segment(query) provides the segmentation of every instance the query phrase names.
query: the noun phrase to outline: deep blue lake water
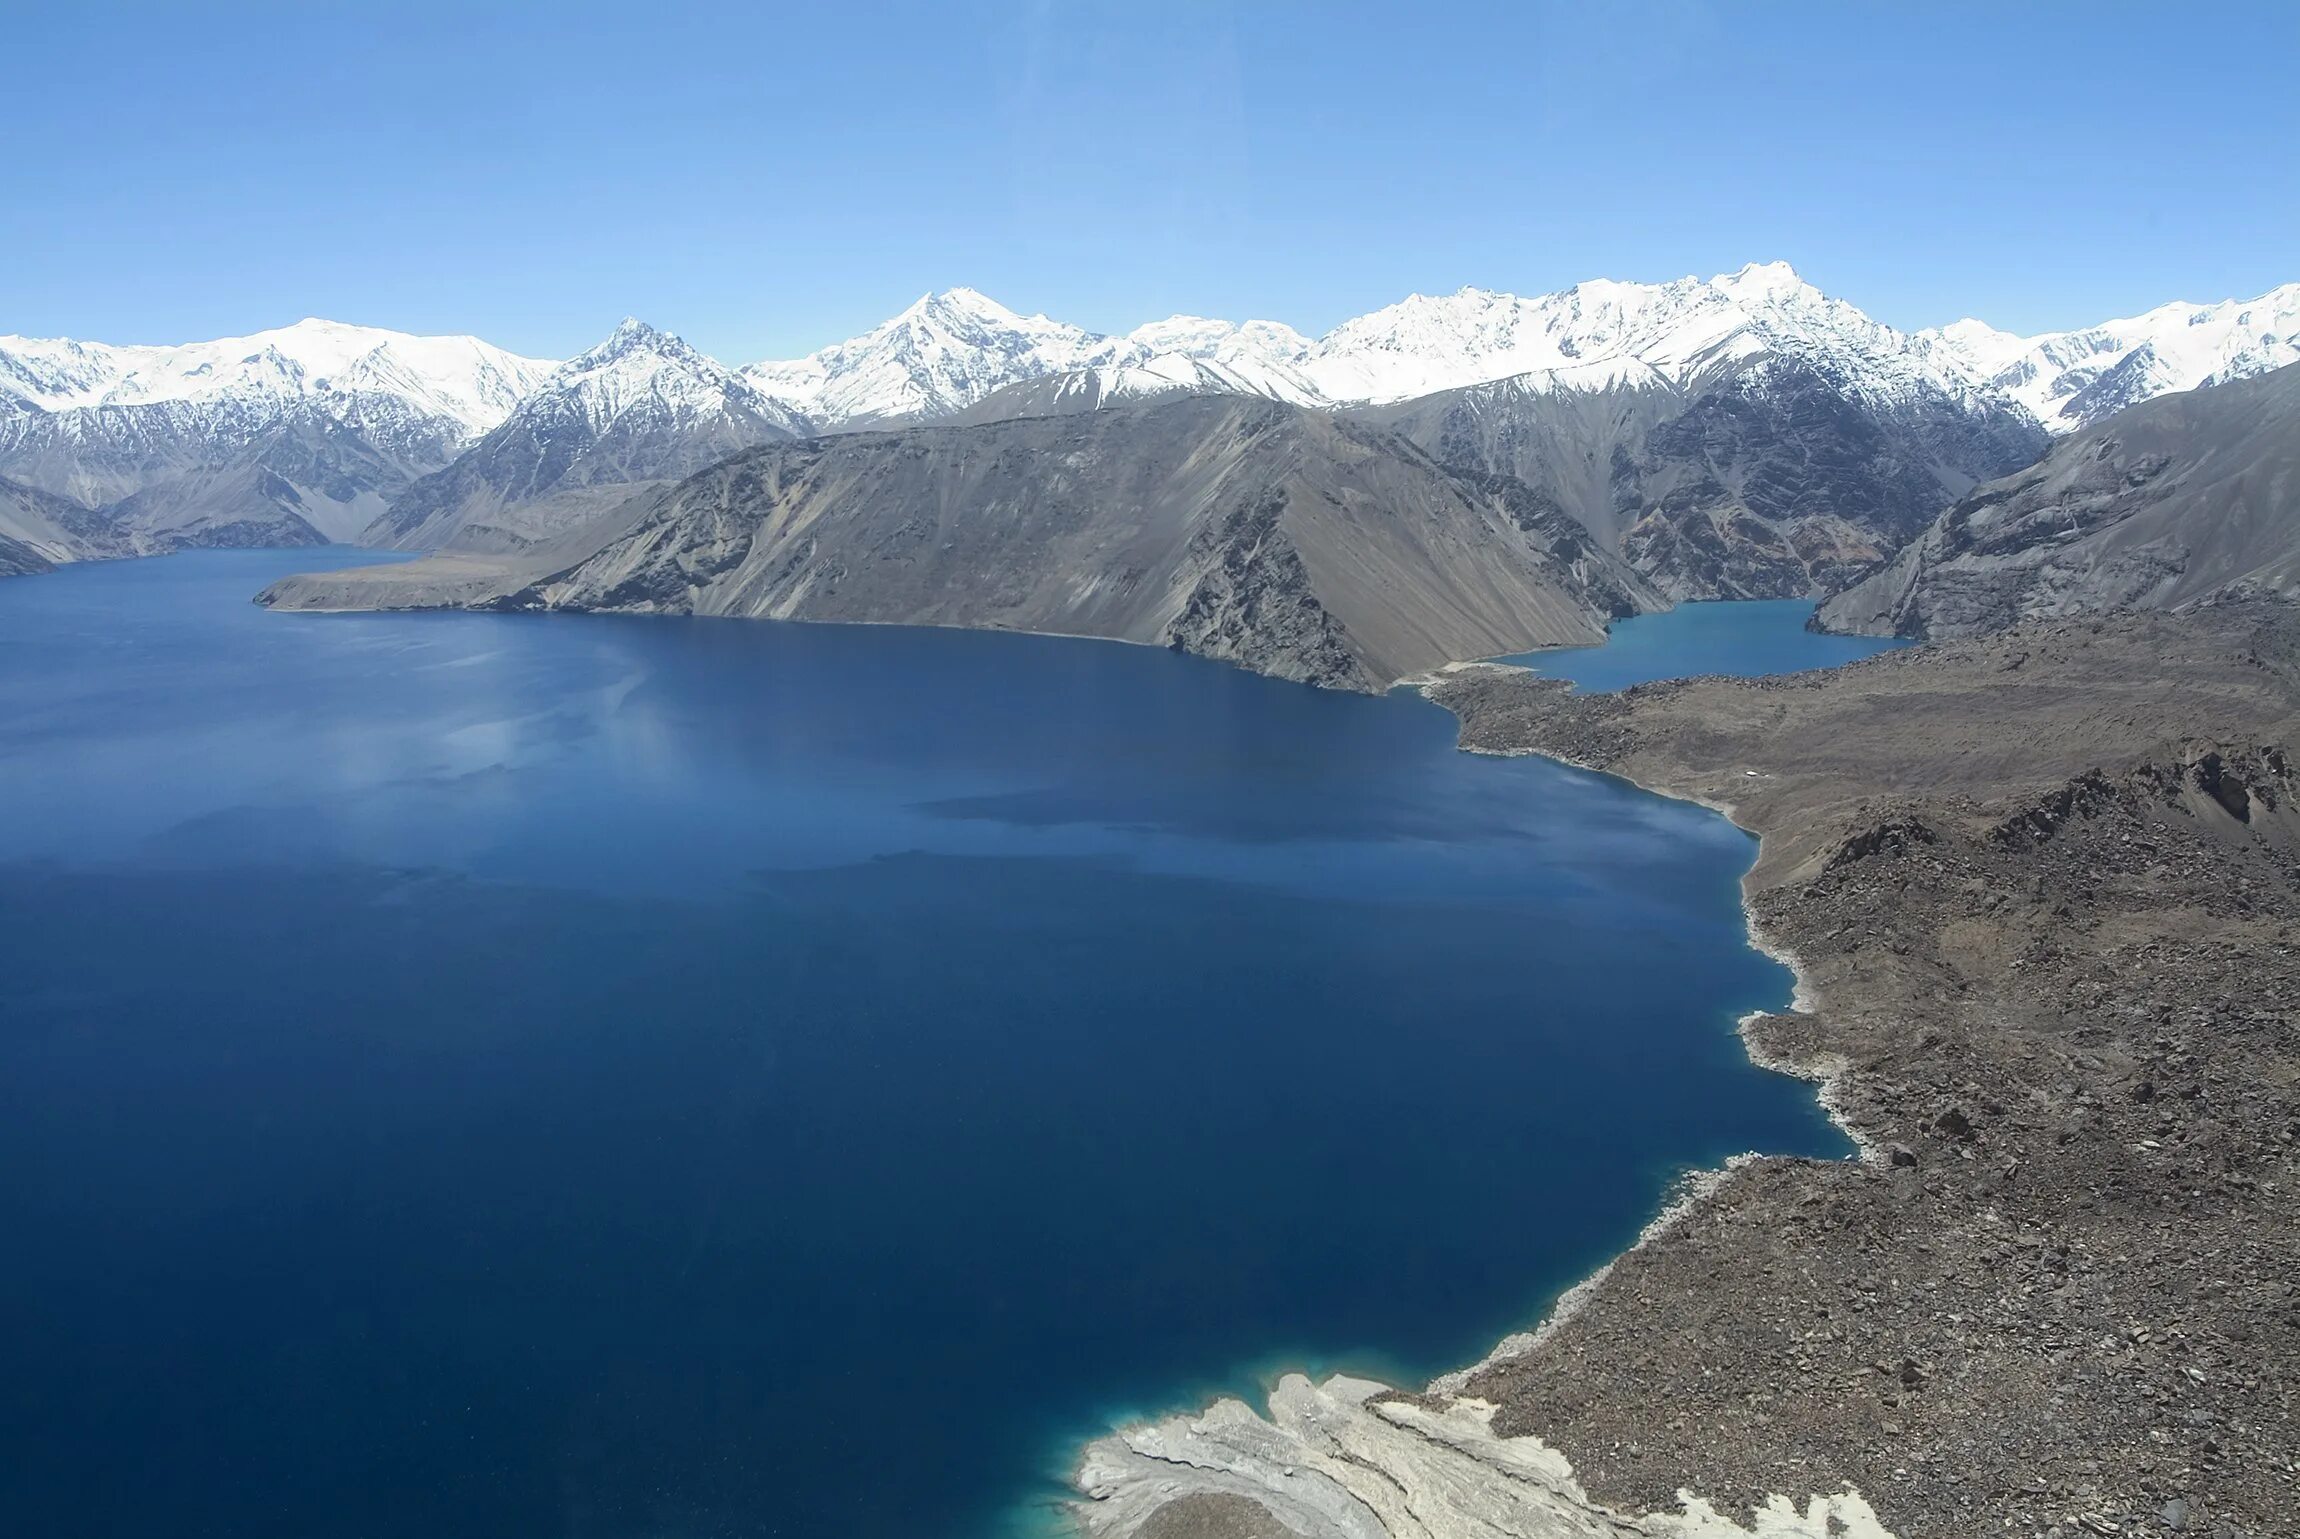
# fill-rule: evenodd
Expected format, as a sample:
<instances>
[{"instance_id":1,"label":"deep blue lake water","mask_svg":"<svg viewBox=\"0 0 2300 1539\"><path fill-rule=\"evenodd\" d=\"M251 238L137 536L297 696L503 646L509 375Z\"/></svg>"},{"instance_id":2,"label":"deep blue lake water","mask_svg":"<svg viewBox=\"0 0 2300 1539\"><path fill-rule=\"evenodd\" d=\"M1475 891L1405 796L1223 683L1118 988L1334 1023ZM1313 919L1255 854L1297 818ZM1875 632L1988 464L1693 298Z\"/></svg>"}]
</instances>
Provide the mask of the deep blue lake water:
<instances>
[{"instance_id":1,"label":"deep blue lake water","mask_svg":"<svg viewBox=\"0 0 2300 1539\"><path fill-rule=\"evenodd\" d=\"M1672 610L1615 622L1604 646L1551 649L1498 659L1530 667L1546 676L1568 679L1582 692L1605 693L1652 680L1710 674L1752 677L1827 668L1912 643L1903 640L1818 634L1802 629L1815 606L1810 599L1682 603Z\"/></svg>"},{"instance_id":2,"label":"deep blue lake water","mask_svg":"<svg viewBox=\"0 0 2300 1539\"><path fill-rule=\"evenodd\" d=\"M1744 1149L1843 1153L1805 1086L1751 1068L1731 1030L1740 1012L1786 1001L1786 973L1746 947L1736 887L1753 845L1716 816L1544 762L1459 755L1450 717L1420 700L1326 694L1149 649L990 634L649 619L267 614L247 599L273 577L346 559L312 551L190 554L0 582L0 1320L0 1511L17 1534L312 1539L986 1534L1042 1521L1073 1439L1293 1364L1421 1376L1473 1358L1635 1234L1680 1171Z\"/></svg>"}]
</instances>

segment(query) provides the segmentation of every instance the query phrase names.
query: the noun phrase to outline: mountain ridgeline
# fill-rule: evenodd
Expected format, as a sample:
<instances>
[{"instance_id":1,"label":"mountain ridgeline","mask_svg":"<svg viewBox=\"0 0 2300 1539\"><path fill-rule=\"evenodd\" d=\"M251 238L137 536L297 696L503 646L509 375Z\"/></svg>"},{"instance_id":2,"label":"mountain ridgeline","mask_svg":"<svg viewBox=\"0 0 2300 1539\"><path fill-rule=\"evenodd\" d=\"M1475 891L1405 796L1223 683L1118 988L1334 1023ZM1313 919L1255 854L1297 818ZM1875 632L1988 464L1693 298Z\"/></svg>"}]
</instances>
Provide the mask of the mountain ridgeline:
<instances>
[{"instance_id":1,"label":"mountain ridgeline","mask_svg":"<svg viewBox=\"0 0 2300 1539\"><path fill-rule=\"evenodd\" d=\"M1162 645L1321 685L1371 690L1455 658L1601 639L1608 619L1659 606L1658 595L1567 518L1508 478L1449 469L1387 430L1267 400L1219 395L1064 416L834 436L758 447L625 505L549 567L509 570L486 582L459 558L285 580L265 598L286 607L476 606L992 627L1093 636Z\"/></svg>"},{"instance_id":2,"label":"mountain ridgeline","mask_svg":"<svg viewBox=\"0 0 2300 1539\"><path fill-rule=\"evenodd\" d=\"M1774 264L1657 284L1597 281L1530 298L1476 289L1404 300L1311 339L1280 324L1173 317L1116 337L1009 311L969 289L927 296L872 331L800 359L734 369L635 319L565 364L520 358L470 338L423 338L317 321L222 342L152 349L0 337L0 575L202 544L358 543L430 554L412 566L295 579L266 597L306 608L488 603L1070 630L1177 646L1324 683L1373 688L1442 660L1588 636L1606 617L1686 599L1790 597L1843 588L1882 568L1918 592L1910 546L1946 509L2065 456L2119 405L2213 397L2292 358L2300 288L2024 339L1973 322L1903 334ZM1832 609L1846 625L1963 624L1905 594L1890 616ZM2186 590L2130 581L2137 602ZM2038 593L2069 585L2048 560Z\"/></svg>"},{"instance_id":3,"label":"mountain ridgeline","mask_svg":"<svg viewBox=\"0 0 2300 1539\"><path fill-rule=\"evenodd\" d=\"M81 530L51 559L74 560L220 545L310 545L354 540L422 475L446 466L544 379L549 367L468 337L426 337L311 320L253 336L171 347L128 347L0 337L0 476L80 509L49 519Z\"/></svg>"},{"instance_id":4,"label":"mountain ridgeline","mask_svg":"<svg viewBox=\"0 0 2300 1539\"><path fill-rule=\"evenodd\" d=\"M1825 629L1946 639L2000 630L2027 618L2136 608L2181 609L2227 599L2300 597L2300 364L2267 375L2145 402L2062 441L2040 463L1979 488L1949 508L1880 570L1826 602L1816 619Z\"/></svg>"}]
</instances>

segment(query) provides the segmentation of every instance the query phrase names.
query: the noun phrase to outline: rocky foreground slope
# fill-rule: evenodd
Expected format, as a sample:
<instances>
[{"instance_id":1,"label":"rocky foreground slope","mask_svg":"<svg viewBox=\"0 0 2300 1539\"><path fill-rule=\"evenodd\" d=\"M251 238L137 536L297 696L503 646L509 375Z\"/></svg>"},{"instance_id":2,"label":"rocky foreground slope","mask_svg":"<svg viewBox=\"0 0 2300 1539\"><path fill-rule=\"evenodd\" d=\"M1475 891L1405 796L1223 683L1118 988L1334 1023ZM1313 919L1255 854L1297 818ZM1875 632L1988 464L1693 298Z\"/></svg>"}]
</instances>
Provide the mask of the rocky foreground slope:
<instances>
[{"instance_id":1,"label":"rocky foreground slope","mask_svg":"<svg viewBox=\"0 0 2300 1539\"><path fill-rule=\"evenodd\" d=\"M1737 1533L1788 1535L2279 1535L2300 1511L2300 782L2300 611L2256 605L2050 623L1787 679L1683 681L1588 697L1516 670L1471 665L1432 687L1476 752L1544 752L1729 808L1763 839L1746 891L1756 930L1798 961L1808 1013L1753 1018L1744 1033L1759 1059L1812 1078L1866 1152L1857 1162L1749 1159L1713 1179L1543 1330L1421 1394L1288 1380L1264 1422L1235 1405L1113 1435L1083 1457L1081 1519L1093 1533L1131 1539Z\"/></svg>"},{"instance_id":2,"label":"rocky foreground slope","mask_svg":"<svg viewBox=\"0 0 2300 1539\"><path fill-rule=\"evenodd\" d=\"M1539 504L1508 478L1455 474L1388 432L1264 400L1219 396L1072 416L819 439L758 448L621 508L577 537L494 570L469 558L286 580L264 595L273 606L318 608L454 605L1008 628L1153 643L1323 685L1372 690L1450 659L1601 639L1606 621L1660 602L1569 518Z\"/></svg>"},{"instance_id":3,"label":"rocky foreground slope","mask_svg":"<svg viewBox=\"0 0 2300 1539\"><path fill-rule=\"evenodd\" d=\"M2026 617L2138 608L2176 608L2232 597L2286 597L2300 591L2300 364L2267 375L2146 402L2063 441L2036 465L1977 489L1943 513L1884 568L1826 602L1817 624L1850 633L1953 637L2000 629Z\"/></svg>"}]
</instances>

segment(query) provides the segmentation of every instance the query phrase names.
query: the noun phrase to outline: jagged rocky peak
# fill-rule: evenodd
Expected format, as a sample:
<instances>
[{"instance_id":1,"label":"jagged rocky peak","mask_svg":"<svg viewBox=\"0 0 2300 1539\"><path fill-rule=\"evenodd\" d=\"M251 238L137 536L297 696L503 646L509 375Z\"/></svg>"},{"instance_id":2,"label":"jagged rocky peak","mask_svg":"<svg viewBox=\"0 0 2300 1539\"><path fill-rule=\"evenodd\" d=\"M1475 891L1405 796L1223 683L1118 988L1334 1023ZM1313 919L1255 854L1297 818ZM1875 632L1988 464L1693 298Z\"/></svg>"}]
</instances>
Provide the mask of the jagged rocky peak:
<instances>
[{"instance_id":1,"label":"jagged rocky peak","mask_svg":"<svg viewBox=\"0 0 2300 1539\"><path fill-rule=\"evenodd\" d=\"M633 411L685 418L733 413L764 420L794 434L805 430L804 418L741 374L698 350L679 336L628 315L598 344L561 366L520 408L522 415L556 412L572 406L594 432Z\"/></svg>"},{"instance_id":2,"label":"jagged rocky peak","mask_svg":"<svg viewBox=\"0 0 2300 1539\"><path fill-rule=\"evenodd\" d=\"M665 332L634 316L626 316L615 326L606 339L569 362L571 366L595 366L635 353L658 353L671 356L700 355L676 336Z\"/></svg>"},{"instance_id":3,"label":"jagged rocky peak","mask_svg":"<svg viewBox=\"0 0 2300 1539\"><path fill-rule=\"evenodd\" d=\"M739 450L808 432L806 419L741 375L673 334L628 316L602 341L561 366L495 429L446 467L413 483L363 531L363 542L405 548L517 553L548 542L655 482L684 476Z\"/></svg>"},{"instance_id":4,"label":"jagged rocky peak","mask_svg":"<svg viewBox=\"0 0 2300 1539\"><path fill-rule=\"evenodd\" d=\"M693 347L678 335L660 329L636 317L625 316L601 342L570 360L545 384L562 386L573 379L619 368L633 368L649 374L670 370L721 383L741 378L736 372Z\"/></svg>"}]
</instances>

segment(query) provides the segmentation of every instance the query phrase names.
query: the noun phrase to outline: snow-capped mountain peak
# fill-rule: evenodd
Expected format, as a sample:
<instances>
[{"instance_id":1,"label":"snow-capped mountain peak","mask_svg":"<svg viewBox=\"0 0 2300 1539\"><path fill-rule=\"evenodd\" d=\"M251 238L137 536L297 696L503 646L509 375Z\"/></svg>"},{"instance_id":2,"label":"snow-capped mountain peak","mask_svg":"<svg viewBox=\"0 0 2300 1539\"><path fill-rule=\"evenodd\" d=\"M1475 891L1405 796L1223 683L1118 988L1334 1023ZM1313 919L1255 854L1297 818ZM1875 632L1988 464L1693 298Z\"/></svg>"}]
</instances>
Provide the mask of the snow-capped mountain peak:
<instances>
[{"instance_id":1,"label":"snow-capped mountain peak","mask_svg":"<svg viewBox=\"0 0 2300 1539\"><path fill-rule=\"evenodd\" d=\"M821 421L848 423L949 414L1018 381L1086 366L1103 337L1040 315L1022 316L973 289L958 288L925 295L880 327L801 359L753 365L745 374L754 384L798 411Z\"/></svg>"},{"instance_id":2,"label":"snow-capped mountain peak","mask_svg":"<svg viewBox=\"0 0 2300 1539\"><path fill-rule=\"evenodd\" d=\"M893 320L917 325L993 331L1048 329L1075 335L1078 329L1050 321L1044 315L1025 317L972 288L961 286L937 292L929 291L897 315Z\"/></svg>"},{"instance_id":3,"label":"snow-capped mountain peak","mask_svg":"<svg viewBox=\"0 0 2300 1539\"><path fill-rule=\"evenodd\" d=\"M1820 293L1803 279L1788 262L1777 260L1771 262L1746 264L1734 273L1718 275L1710 280L1711 285L1736 298L1776 302L1796 299Z\"/></svg>"},{"instance_id":4,"label":"snow-capped mountain peak","mask_svg":"<svg viewBox=\"0 0 2300 1539\"><path fill-rule=\"evenodd\" d=\"M1921 343L1936 343L1952 356L1962 359L1985 379L1990 379L2016 360L2029 345L2029 339L1990 326L1980 320L1968 317L1938 328L1914 334Z\"/></svg>"},{"instance_id":5,"label":"snow-capped mountain peak","mask_svg":"<svg viewBox=\"0 0 2300 1539\"><path fill-rule=\"evenodd\" d=\"M561 366L560 376L593 372L629 359L648 360L647 366L670 365L708 370L723 368L675 335L661 330L634 316L623 317L605 339Z\"/></svg>"},{"instance_id":6,"label":"snow-capped mountain peak","mask_svg":"<svg viewBox=\"0 0 2300 1539\"><path fill-rule=\"evenodd\" d=\"M628 315L598 344L558 367L518 409L517 415L539 417L576 416L592 434L628 416L671 423L710 420L729 414L763 420L792 433L805 431L800 416L738 372L701 352L678 336Z\"/></svg>"},{"instance_id":7,"label":"snow-capped mountain peak","mask_svg":"<svg viewBox=\"0 0 2300 1539\"><path fill-rule=\"evenodd\" d=\"M1300 404L1320 404L1324 397L1301 370L1313 347L1310 340L1282 323L1260 320L1238 323L1195 316L1179 315L1140 326L1123 336L1106 339L1096 356L1096 365L1124 370L1123 379L1202 379L1213 389L1242 390Z\"/></svg>"},{"instance_id":8,"label":"snow-capped mountain peak","mask_svg":"<svg viewBox=\"0 0 2300 1539\"><path fill-rule=\"evenodd\" d=\"M1238 337L1242 329L1238 324L1224 320L1188 315L1174 315L1163 320L1148 322L1127 333L1122 341L1142 351L1145 356L1171 355L1190 358L1211 356ZM1296 337L1299 347L1306 348L1307 340Z\"/></svg>"}]
</instances>

